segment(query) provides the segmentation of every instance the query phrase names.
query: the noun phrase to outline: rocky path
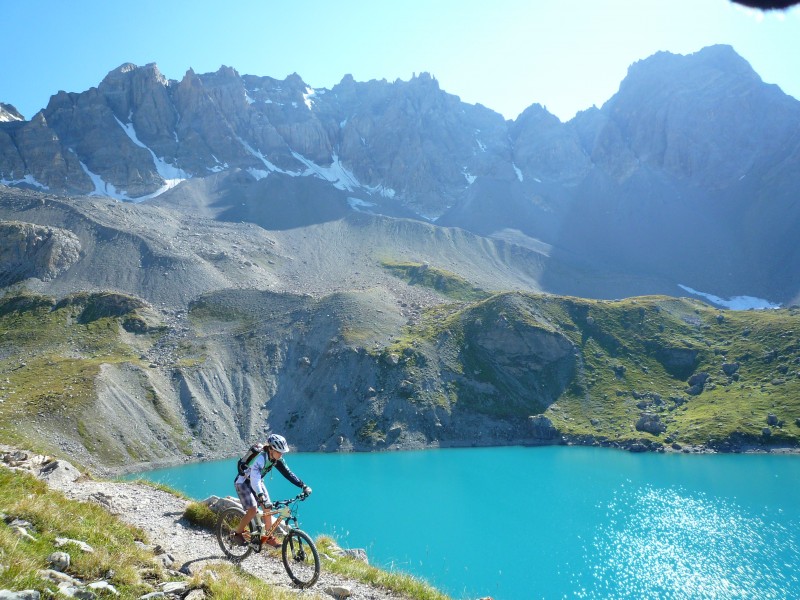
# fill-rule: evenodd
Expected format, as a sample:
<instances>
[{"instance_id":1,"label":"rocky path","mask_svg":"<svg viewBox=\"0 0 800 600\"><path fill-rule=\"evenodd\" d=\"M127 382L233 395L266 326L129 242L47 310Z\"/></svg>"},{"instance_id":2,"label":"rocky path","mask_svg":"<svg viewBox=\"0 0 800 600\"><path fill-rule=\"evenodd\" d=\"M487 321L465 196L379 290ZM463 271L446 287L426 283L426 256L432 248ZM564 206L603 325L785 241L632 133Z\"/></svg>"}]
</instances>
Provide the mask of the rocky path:
<instances>
[{"instance_id":1,"label":"rocky path","mask_svg":"<svg viewBox=\"0 0 800 600\"><path fill-rule=\"evenodd\" d=\"M14 461L14 467L29 471L70 498L101 504L124 521L145 530L152 544L160 547L159 554L169 568L186 573L195 572L205 564L226 560L213 534L188 523L182 518L188 502L171 494L142 484L121 482L97 481L87 478L66 461L56 461L56 468L51 461L43 469L44 458L0 445L0 453L7 454L26 455L26 459ZM296 593L298 597L327 599L348 597L355 600L401 600L402 596L324 571L324 565L318 582L309 590L299 590L292 585L285 571L278 553L254 553L240 564L243 569L274 586Z\"/></svg>"}]
</instances>

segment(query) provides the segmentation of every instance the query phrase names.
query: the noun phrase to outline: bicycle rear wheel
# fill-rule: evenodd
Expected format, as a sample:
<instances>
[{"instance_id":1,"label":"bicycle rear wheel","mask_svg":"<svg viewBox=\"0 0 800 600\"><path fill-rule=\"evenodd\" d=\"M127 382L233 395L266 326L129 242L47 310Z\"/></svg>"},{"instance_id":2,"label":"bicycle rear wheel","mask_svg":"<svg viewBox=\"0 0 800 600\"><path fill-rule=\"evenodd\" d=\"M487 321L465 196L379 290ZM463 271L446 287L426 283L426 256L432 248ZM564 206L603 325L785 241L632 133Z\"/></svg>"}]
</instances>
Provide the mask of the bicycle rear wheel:
<instances>
[{"instance_id":1,"label":"bicycle rear wheel","mask_svg":"<svg viewBox=\"0 0 800 600\"><path fill-rule=\"evenodd\" d=\"M233 540L233 535L242 518L244 515L244 511L235 507L231 507L224 510L219 516L216 527L216 536L221 549L228 558L234 561L238 562L245 559L253 551L249 544L239 545ZM249 532L245 532L245 536L249 538Z\"/></svg>"},{"instance_id":2,"label":"bicycle rear wheel","mask_svg":"<svg viewBox=\"0 0 800 600\"><path fill-rule=\"evenodd\" d=\"M282 560L285 568L292 582L301 588L308 588L316 582L320 573L320 561L317 549L312 539L304 531L292 529L284 538L282 545Z\"/></svg>"}]
</instances>

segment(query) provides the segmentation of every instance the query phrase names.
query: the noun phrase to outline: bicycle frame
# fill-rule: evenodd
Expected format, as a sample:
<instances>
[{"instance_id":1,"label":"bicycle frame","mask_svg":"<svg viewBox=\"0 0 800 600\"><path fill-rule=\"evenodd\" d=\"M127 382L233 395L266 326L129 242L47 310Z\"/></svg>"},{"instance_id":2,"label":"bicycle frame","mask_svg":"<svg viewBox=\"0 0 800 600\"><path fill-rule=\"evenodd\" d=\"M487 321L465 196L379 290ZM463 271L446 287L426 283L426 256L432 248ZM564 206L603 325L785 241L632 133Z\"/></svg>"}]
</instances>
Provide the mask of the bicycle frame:
<instances>
[{"instance_id":1,"label":"bicycle frame","mask_svg":"<svg viewBox=\"0 0 800 600\"><path fill-rule=\"evenodd\" d=\"M272 517L272 525L264 532L267 537L273 536L279 529L281 523L286 522L290 530L294 528L291 523L297 524L297 518L293 510L289 507L289 503L294 501L280 501L273 504L272 509L266 510L262 507L262 511L257 516L258 519L263 519L266 517ZM275 505L287 503L277 508Z\"/></svg>"},{"instance_id":2,"label":"bicycle frame","mask_svg":"<svg viewBox=\"0 0 800 600\"><path fill-rule=\"evenodd\" d=\"M281 523L286 523L288 529L287 533L292 530L297 528L298 523L297 512L297 502L308 497L302 493L293 498L274 502L268 510L265 505L259 503L260 512L253 518L259 526L258 529L264 532L262 537L274 537L275 533L279 531ZM265 517L272 517L272 525L265 531L262 519ZM246 540L250 542L250 531L246 529L243 533Z\"/></svg>"}]
</instances>

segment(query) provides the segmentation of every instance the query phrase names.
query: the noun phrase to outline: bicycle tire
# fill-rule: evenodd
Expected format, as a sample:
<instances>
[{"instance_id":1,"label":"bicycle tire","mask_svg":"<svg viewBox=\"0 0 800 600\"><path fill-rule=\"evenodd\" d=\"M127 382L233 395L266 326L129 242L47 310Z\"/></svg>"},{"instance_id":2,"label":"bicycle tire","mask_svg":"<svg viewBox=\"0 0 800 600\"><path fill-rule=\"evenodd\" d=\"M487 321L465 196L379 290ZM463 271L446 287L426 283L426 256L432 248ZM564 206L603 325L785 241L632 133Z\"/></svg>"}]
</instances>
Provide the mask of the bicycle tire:
<instances>
[{"instance_id":1,"label":"bicycle tire","mask_svg":"<svg viewBox=\"0 0 800 600\"><path fill-rule=\"evenodd\" d=\"M249 556L252 550L249 544L243 545L235 545L232 539L232 535L244 515L244 511L236 507L229 507L220 513L216 527L216 536L221 549L226 556L233 561L240 562Z\"/></svg>"},{"instance_id":2,"label":"bicycle tire","mask_svg":"<svg viewBox=\"0 0 800 600\"><path fill-rule=\"evenodd\" d=\"M301 588L308 588L315 584L320 574L320 560L318 551L311 537L301 530L293 529L284 537L281 550L283 564L290 578L295 585Z\"/></svg>"}]
</instances>

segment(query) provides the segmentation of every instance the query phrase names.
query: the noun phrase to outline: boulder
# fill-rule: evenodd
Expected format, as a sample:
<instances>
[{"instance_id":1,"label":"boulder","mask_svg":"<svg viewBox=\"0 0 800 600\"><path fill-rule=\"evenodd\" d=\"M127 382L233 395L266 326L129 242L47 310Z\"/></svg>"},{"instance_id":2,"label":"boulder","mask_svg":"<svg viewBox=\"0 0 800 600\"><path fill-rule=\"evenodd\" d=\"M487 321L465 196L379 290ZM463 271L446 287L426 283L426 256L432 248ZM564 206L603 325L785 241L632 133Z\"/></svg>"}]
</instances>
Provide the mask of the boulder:
<instances>
[{"instance_id":1,"label":"boulder","mask_svg":"<svg viewBox=\"0 0 800 600\"><path fill-rule=\"evenodd\" d=\"M721 368L725 375L730 377L731 376L738 371L740 367L740 363L724 363Z\"/></svg>"},{"instance_id":2,"label":"boulder","mask_svg":"<svg viewBox=\"0 0 800 600\"><path fill-rule=\"evenodd\" d=\"M111 595L118 596L119 594L118 590L113 586L106 581L102 581L102 580L91 583L86 586L89 590L94 590L106 592L110 593Z\"/></svg>"},{"instance_id":3,"label":"boulder","mask_svg":"<svg viewBox=\"0 0 800 600\"><path fill-rule=\"evenodd\" d=\"M361 548L355 549L347 549L343 550L344 555L349 557L360 561L366 563L364 564L369 564L368 556L366 550Z\"/></svg>"},{"instance_id":4,"label":"boulder","mask_svg":"<svg viewBox=\"0 0 800 600\"><path fill-rule=\"evenodd\" d=\"M155 561L162 565L164 568L169 569L175 564L175 559L171 554L167 553L163 553L155 556Z\"/></svg>"},{"instance_id":5,"label":"boulder","mask_svg":"<svg viewBox=\"0 0 800 600\"><path fill-rule=\"evenodd\" d=\"M325 593L339 600L350 597L352 595L352 591L350 588L343 586L331 586L324 589Z\"/></svg>"},{"instance_id":6,"label":"boulder","mask_svg":"<svg viewBox=\"0 0 800 600\"><path fill-rule=\"evenodd\" d=\"M703 392L705 385L706 378L694 376L689 380L689 387L686 388L685 392L691 396L695 396L699 395ZM699 375L707 375L707 373L703 373Z\"/></svg>"},{"instance_id":7,"label":"boulder","mask_svg":"<svg viewBox=\"0 0 800 600\"><path fill-rule=\"evenodd\" d=\"M645 413L640 416L635 425L636 430L650 433L653 435L659 435L666 431L667 427L661 420L658 414Z\"/></svg>"},{"instance_id":8,"label":"boulder","mask_svg":"<svg viewBox=\"0 0 800 600\"><path fill-rule=\"evenodd\" d=\"M540 441L546 441L555 440L560 437L560 432L553 424L551 420L543 415L541 414L528 417L529 426L531 431L532 439Z\"/></svg>"},{"instance_id":9,"label":"boulder","mask_svg":"<svg viewBox=\"0 0 800 600\"><path fill-rule=\"evenodd\" d=\"M218 514L231 507L242 509L241 502L236 498L229 496L223 498L213 495L200 502L206 505L216 514Z\"/></svg>"},{"instance_id":10,"label":"boulder","mask_svg":"<svg viewBox=\"0 0 800 600\"><path fill-rule=\"evenodd\" d=\"M40 600L41 596L39 591L34 590L12 591L4 589L0 591L0 600Z\"/></svg>"},{"instance_id":11,"label":"boulder","mask_svg":"<svg viewBox=\"0 0 800 600\"><path fill-rule=\"evenodd\" d=\"M47 557L47 561L53 570L60 571L62 572L69 568L71 561L70 555L65 552L58 551L52 553Z\"/></svg>"},{"instance_id":12,"label":"boulder","mask_svg":"<svg viewBox=\"0 0 800 600\"><path fill-rule=\"evenodd\" d=\"M47 464L41 468L38 474L38 478L47 482L50 487L59 488L65 487L74 482L81 474L75 467L65 460L56 460Z\"/></svg>"},{"instance_id":13,"label":"boulder","mask_svg":"<svg viewBox=\"0 0 800 600\"><path fill-rule=\"evenodd\" d=\"M42 579L59 585L64 584L73 586L77 586L81 585L81 582L67 574L51 569L37 571L37 575Z\"/></svg>"},{"instance_id":14,"label":"boulder","mask_svg":"<svg viewBox=\"0 0 800 600\"><path fill-rule=\"evenodd\" d=\"M82 551L86 553L94 553L94 549L88 544L82 541L66 538L56 537L53 544L57 547L61 547L67 545L73 545Z\"/></svg>"},{"instance_id":15,"label":"boulder","mask_svg":"<svg viewBox=\"0 0 800 600\"><path fill-rule=\"evenodd\" d=\"M161 584L162 591L166 594L182 595L183 593L187 591L188 585L186 582L178 581L173 581Z\"/></svg>"},{"instance_id":16,"label":"boulder","mask_svg":"<svg viewBox=\"0 0 800 600\"><path fill-rule=\"evenodd\" d=\"M80 600L96 600L97 596L94 592L80 585L73 585L65 582L58 585L58 590L61 595L74 598L78 598Z\"/></svg>"}]
</instances>

